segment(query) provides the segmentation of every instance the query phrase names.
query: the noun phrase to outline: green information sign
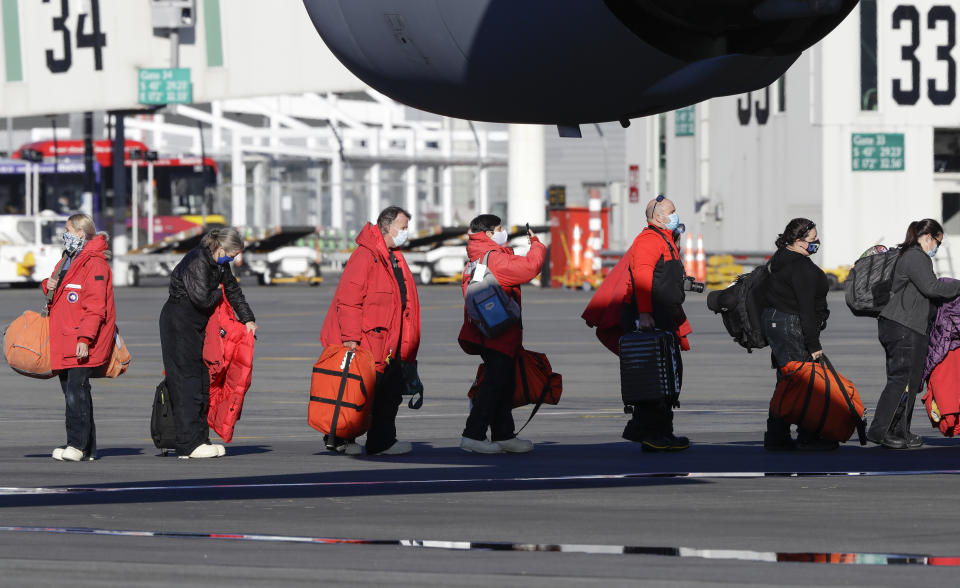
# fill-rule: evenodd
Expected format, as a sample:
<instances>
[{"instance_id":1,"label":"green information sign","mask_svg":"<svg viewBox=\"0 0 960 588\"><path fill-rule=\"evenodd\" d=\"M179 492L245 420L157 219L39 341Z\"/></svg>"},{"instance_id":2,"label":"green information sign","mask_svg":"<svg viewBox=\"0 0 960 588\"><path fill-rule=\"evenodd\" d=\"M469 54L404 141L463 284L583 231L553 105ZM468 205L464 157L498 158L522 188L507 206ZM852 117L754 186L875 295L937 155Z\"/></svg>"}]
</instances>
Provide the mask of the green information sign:
<instances>
[{"instance_id":1,"label":"green information sign","mask_svg":"<svg viewBox=\"0 0 960 588\"><path fill-rule=\"evenodd\" d=\"M904 135L900 133L853 133L851 145L852 149L852 171L902 171L904 167Z\"/></svg>"},{"instance_id":2,"label":"green information sign","mask_svg":"<svg viewBox=\"0 0 960 588\"><path fill-rule=\"evenodd\" d=\"M675 136L694 136L695 132L695 106L689 106L675 111Z\"/></svg>"},{"instance_id":3,"label":"green information sign","mask_svg":"<svg viewBox=\"0 0 960 588\"><path fill-rule=\"evenodd\" d=\"M176 104L188 104L192 102L192 88L190 68L143 68L139 70L138 81L139 88L138 95L138 103L145 105Z\"/></svg>"}]
</instances>

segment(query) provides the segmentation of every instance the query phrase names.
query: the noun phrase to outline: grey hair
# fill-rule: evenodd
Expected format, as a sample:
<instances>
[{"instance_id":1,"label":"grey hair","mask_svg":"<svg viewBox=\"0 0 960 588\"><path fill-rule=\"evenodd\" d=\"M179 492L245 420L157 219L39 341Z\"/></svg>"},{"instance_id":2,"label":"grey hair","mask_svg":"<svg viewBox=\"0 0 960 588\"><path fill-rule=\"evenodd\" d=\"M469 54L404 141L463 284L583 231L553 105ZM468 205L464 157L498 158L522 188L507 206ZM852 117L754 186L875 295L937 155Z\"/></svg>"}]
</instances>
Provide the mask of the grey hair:
<instances>
[{"instance_id":1,"label":"grey hair","mask_svg":"<svg viewBox=\"0 0 960 588\"><path fill-rule=\"evenodd\" d=\"M201 245L206 246L213 254L221 247L228 252L243 252L245 247L244 242L237 229L230 227L213 229L206 233L201 241Z\"/></svg>"},{"instance_id":2,"label":"grey hair","mask_svg":"<svg viewBox=\"0 0 960 588\"><path fill-rule=\"evenodd\" d=\"M413 217L409 212L402 208L397 206L390 206L381 211L377 220L377 224L379 227L382 234L388 234L390 226L399 215L403 215L410 219Z\"/></svg>"}]
</instances>

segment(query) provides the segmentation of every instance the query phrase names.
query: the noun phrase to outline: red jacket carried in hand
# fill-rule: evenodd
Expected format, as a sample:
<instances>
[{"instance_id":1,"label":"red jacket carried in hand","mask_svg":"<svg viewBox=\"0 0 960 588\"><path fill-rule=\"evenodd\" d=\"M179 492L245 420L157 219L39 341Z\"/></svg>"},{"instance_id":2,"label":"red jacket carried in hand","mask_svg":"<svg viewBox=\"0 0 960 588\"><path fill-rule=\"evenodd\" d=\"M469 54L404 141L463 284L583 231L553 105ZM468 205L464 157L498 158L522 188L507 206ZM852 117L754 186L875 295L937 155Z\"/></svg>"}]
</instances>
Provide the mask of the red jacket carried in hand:
<instances>
[{"instance_id":1,"label":"red jacket carried in hand","mask_svg":"<svg viewBox=\"0 0 960 588\"><path fill-rule=\"evenodd\" d=\"M208 419L208 425L214 429L224 442L231 442L235 423L240 418L245 395L252 381L252 366L255 343L254 335L249 332L245 324L239 321L225 294L220 300L208 321L204 339L203 358L208 367L210 377Z\"/></svg>"},{"instance_id":2,"label":"red jacket carried in hand","mask_svg":"<svg viewBox=\"0 0 960 588\"><path fill-rule=\"evenodd\" d=\"M608 274L592 298L582 315L588 326L597 328L596 337L612 352L619 355L619 341L624 333L621 318L625 306L629 306L636 296L636 308L638 312L653 313L653 278L654 270L660 258L669 259L673 256L679 259L679 250L671 247L660 235L672 239L669 231L651 227L639 234L628 251ZM682 349L689 350L690 346L687 336L692 332L689 322L682 315L677 321L675 334L679 337Z\"/></svg>"},{"instance_id":3,"label":"red jacket carried in hand","mask_svg":"<svg viewBox=\"0 0 960 588\"><path fill-rule=\"evenodd\" d=\"M488 259L488 268L493 274L506 294L516 301L522 310L520 286L530 281L540 273L545 258L546 248L535 236L532 240L531 248L526 256L515 255L512 248L499 246L483 232L470 234L467 249L469 260L474 261L481 259L489 251L493 251ZM483 347L495 350L513 357L522 344L522 326L518 323L497 337L489 339L484 336L478 328L471 323L464 309L464 322L458 338L460 344L466 353L477 356ZM465 295L471 277L465 270L462 282L462 290Z\"/></svg>"},{"instance_id":4,"label":"red jacket carried in hand","mask_svg":"<svg viewBox=\"0 0 960 588\"><path fill-rule=\"evenodd\" d=\"M358 246L347 262L323 324L320 340L324 346L338 345L351 341L358 341L359 345L371 353L376 362L377 371L383 373L388 359L396 359L399 350L401 361L415 361L420 341L420 310L416 284L403 256L397 249L392 251L403 274L407 300L404 310L398 281L390 260L390 254L379 228L368 222L356 239Z\"/></svg>"},{"instance_id":5,"label":"red jacket carried in hand","mask_svg":"<svg viewBox=\"0 0 960 588\"><path fill-rule=\"evenodd\" d=\"M79 367L95 367L105 364L110 359L114 346L116 315L112 282L112 273L104 254L107 249L107 241L103 235L96 235L76 255L65 274L56 285L55 291L49 307L51 368L57 370ZM77 345L81 340L89 344L89 357L82 359L76 357ZM55 267L52 277L58 276L65 257ZM41 284L44 294L48 293L46 278Z\"/></svg>"}]
</instances>

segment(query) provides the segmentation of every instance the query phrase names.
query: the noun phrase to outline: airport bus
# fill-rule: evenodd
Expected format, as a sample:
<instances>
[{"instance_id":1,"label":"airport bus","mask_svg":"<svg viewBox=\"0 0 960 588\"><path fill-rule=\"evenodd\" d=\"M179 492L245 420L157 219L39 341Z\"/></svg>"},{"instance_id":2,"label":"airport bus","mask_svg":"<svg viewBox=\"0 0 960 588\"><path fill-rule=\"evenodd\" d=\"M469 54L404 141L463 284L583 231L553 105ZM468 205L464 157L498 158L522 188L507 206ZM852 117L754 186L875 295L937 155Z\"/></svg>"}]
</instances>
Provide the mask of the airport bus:
<instances>
[{"instance_id":1,"label":"airport bus","mask_svg":"<svg viewBox=\"0 0 960 588\"><path fill-rule=\"evenodd\" d=\"M83 158L84 142L80 140L56 141L44 141L25 144L12 155L13 159L0 162L0 214L27 214L27 164L39 177L39 204L30 208L64 214L80 211L89 212L95 219L98 226L104 226L113 216L113 201L112 142L105 140L94 142L94 191L88 202L84 201L85 186ZM216 196L218 169L214 159L195 157L177 158L161 156L151 163L142 159L130 160L135 151L148 153L147 144L127 139L125 143L125 162L128 187L132 181L131 165L138 165L138 225L142 235L147 231L148 214L146 182L148 164L153 166L155 197L153 208L154 241L204 223L226 223ZM43 162L29 164L22 159L24 151L29 149L43 154ZM127 219L133 213L128 199ZM128 227L133 227L132 220L128 220ZM53 162L56 149L57 163Z\"/></svg>"}]
</instances>

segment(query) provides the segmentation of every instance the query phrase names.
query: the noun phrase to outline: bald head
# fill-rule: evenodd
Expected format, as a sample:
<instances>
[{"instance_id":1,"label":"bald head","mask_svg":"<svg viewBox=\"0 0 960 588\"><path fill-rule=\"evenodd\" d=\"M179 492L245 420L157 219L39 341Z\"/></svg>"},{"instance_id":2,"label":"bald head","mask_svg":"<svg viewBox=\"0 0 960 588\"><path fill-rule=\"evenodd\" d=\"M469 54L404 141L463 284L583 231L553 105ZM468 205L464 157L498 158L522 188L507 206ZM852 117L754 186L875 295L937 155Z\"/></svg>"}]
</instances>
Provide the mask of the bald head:
<instances>
[{"instance_id":1,"label":"bald head","mask_svg":"<svg viewBox=\"0 0 960 588\"><path fill-rule=\"evenodd\" d=\"M649 201L646 208L646 218L648 223L659 228L665 228L667 217L676 210L674 203L669 199L665 198L658 203L656 199Z\"/></svg>"}]
</instances>

